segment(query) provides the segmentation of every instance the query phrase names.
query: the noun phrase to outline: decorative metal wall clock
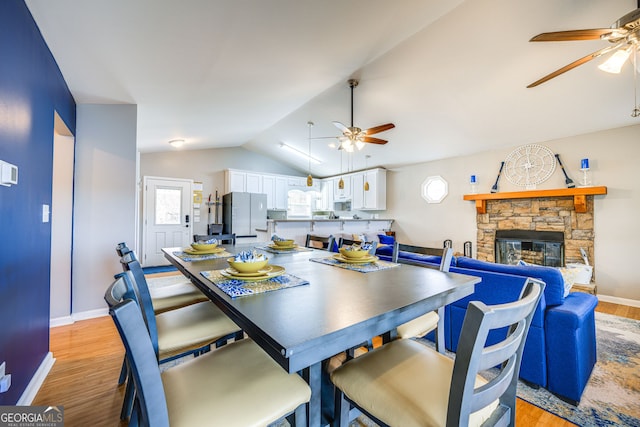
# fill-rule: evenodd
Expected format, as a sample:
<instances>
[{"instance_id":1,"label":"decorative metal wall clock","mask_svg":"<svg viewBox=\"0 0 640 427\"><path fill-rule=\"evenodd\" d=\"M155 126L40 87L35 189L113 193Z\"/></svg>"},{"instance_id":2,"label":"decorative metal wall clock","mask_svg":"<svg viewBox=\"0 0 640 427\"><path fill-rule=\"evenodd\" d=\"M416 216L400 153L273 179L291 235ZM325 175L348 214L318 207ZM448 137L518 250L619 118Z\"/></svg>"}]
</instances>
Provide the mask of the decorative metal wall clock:
<instances>
[{"instance_id":1,"label":"decorative metal wall clock","mask_svg":"<svg viewBox=\"0 0 640 427\"><path fill-rule=\"evenodd\" d=\"M556 158L550 149L544 146L536 144L528 144L519 147L512 151L507 157L505 161L505 176L513 184L530 189L535 189L537 185L547 180L553 173L556 167Z\"/></svg>"}]
</instances>

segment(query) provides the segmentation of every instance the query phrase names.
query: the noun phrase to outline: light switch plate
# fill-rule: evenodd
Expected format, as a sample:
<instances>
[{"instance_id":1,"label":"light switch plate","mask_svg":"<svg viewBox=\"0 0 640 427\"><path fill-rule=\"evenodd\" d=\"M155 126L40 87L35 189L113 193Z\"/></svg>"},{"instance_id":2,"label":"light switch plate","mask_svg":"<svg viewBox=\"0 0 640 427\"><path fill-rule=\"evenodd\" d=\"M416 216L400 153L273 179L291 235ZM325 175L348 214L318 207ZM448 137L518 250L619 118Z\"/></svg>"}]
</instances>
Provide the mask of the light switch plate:
<instances>
[{"instance_id":1,"label":"light switch plate","mask_svg":"<svg viewBox=\"0 0 640 427\"><path fill-rule=\"evenodd\" d=\"M42 207L42 221L43 223L47 223L49 222L49 218L50 210L49 205L45 204L43 204Z\"/></svg>"}]
</instances>

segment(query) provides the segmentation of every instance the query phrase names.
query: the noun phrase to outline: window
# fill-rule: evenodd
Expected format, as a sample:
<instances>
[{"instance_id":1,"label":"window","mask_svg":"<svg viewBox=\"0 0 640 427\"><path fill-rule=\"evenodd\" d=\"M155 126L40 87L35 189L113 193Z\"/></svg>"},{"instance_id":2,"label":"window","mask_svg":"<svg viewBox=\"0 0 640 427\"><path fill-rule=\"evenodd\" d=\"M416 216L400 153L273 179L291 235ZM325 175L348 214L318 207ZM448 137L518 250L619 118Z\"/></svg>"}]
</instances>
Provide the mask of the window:
<instances>
[{"instance_id":1,"label":"window","mask_svg":"<svg viewBox=\"0 0 640 427\"><path fill-rule=\"evenodd\" d=\"M172 188L156 188L155 201L155 223L158 225L179 225L181 217L181 205L182 193L180 189Z\"/></svg>"},{"instance_id":2,"label":"window","mask_svg":"<svg viewBox=\"0 0 640 427\"><path fill-rule=\"evenodd\" d=\"M447 196L448 192L448 185L447 181L440 176L431 176L424 181L422 185L422 197L429 203L439 203Z\"/></svg>"}]
</instances>

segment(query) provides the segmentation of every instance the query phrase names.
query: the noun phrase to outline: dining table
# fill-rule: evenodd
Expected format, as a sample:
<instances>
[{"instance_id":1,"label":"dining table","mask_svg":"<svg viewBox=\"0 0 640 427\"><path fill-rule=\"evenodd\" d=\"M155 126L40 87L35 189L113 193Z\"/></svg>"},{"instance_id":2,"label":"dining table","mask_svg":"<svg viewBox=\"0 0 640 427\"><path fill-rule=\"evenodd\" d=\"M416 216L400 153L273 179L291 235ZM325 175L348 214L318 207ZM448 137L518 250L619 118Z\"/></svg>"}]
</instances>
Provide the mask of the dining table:
<instances>
[{"instance_id":1,"label":"dining table","mask_svg":"<svg viewBox=\"0 0 640 427\"><path fill-rule=\"evenodd\" d=\"M299 373L309 383L312 393L308 408L308 421L310 426L329 425L333 414L325 410L322 399L323 380L322 375L323 362L376 336L383 336L386 341L393 339L396 327L421 315L437 309L473 293L475 284L481 281L478 277L454 273L448 273L425 267L379 261L374 261L367 272L334 262L338 254L322 250L297 247L289 251L268 251L271 245L267 243L239 243L235 245L223 245L226 254L215 258L183 256L185 248L162 248L164 256L285 370L290 373ZM266 256L270 266L281 267L298 285L249 295L231 296L210 278L229 267L228 257L243 251L256 251Z\"/></svg>"}]
</instances>

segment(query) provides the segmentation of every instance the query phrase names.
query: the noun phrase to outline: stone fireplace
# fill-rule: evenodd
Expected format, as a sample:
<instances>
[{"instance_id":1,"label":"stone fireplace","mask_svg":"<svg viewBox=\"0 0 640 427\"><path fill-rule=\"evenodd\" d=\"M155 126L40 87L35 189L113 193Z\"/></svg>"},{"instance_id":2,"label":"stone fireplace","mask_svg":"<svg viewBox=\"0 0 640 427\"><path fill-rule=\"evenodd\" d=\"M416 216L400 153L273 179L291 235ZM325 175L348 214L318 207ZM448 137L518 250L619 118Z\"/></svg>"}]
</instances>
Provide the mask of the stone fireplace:
<instances>
[{"instance_id":1,"label":"stone fireplace","mask_svg":"<svg viewBox=\"0 0 640 427\"><path fill-rule=\"evenodd\" d=\"M592 266L594 261L593 196L588 195L580 205L577 213L575 203L576 197L534 197L529 198L491 199L487 198L482 214L478 208L477 221L477 259L496 263L495 245L496 231L501 230L517 230L563 232L564 237L564 263L584 263L579 248L584 248Z\"/></svg>"}]
</instances>

